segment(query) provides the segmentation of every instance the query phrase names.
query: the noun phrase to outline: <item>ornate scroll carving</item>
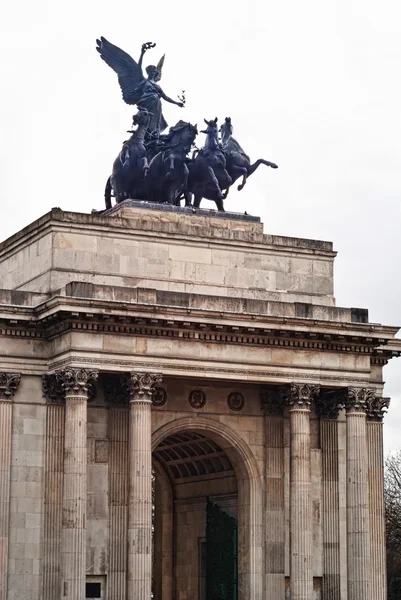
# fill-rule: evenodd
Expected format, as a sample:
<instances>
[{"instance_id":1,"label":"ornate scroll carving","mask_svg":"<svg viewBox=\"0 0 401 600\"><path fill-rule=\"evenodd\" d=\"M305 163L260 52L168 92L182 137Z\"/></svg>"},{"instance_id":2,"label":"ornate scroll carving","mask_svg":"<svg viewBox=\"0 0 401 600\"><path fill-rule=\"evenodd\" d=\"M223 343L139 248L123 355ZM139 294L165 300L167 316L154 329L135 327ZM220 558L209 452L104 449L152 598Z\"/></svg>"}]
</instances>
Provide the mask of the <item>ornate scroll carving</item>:
<instances>
[{"instance_id":1,"label":"ornate scroll carving","mask_svg":"<svg viewBox=\"0 0 401 600\"><path fill-rule=\"evenodd\" d=\"M42 390L43 396L49 404L55 404L57 405L65 403L65 392L61 380L54 374L46 374L42 376Z\"/></svg>"},{"instance_id":2,"label":"ornate scroll carving","mask_svg":"<svg viewBox=\"0 0 401 600\"><path fill-rule=\"evenodd\" d=\"M367 416L369 421L376 421L381 422L383 419L385 414L388 410L390 403L390 398L374 397L369 401L367 412Z\"/></svg>"},{"instance_id":3,"label":"ornate scroll carving","mask_svg":"<svg viewBox=\"0 0 401 600\"><path fill-rule=\"evenodd\" d=\"M131 388L129 376L125 375L103 375L105 401L111 406L116 407L120 406L123 407L129 405L130 393Z\"/></svg>"},{"instance_id":4,"label":"ornate scroll carving","mask_svg":"<svg viewBox=\"0 0 401 600\"><path fill-rule=\"evenodd\" d=\"M316 408L318 416L322 419L326 420L333 419L337 419L339 411L344 407L347 398L348 388L341 388L341 389L326 391L320 393L316 400Z\"/></svg>"},{"instance_id":5,"label":"ornate scroll carving","mask_svg":"<svg viewBox=\"0 0 401 600\"><path fill-rule=\"evenodd\" d=\"M265 386L261 388L260 395L261 409L265 415L274 416L282 416L284 408L285 402L282 394L283 390L282 386Z\"/></svg>"},{"instance_id":6,"label":"ornate scroll carving","mask_svg":"<svg viewBox=\"0 0 401 600\"><path fill-rule=\"evenodd\" d=\"M304 384L292 383L282 389L281 394L288 405L290 410L299 409L309 409L312 402L317 396L320 390L320 386L311 384Z\"/></svg>"},{"instance_id":7,"label":"ornate scroll carving","mask_svg":"<svg viewBox=\"0 0 401 600\"><path fill-rule=\"evenodd\" d=\"M152 400L154 389L160 385L162 381L162 375L159 373L140 373L132 372L130 375L130 402L152 402Z\"/></svg>"},{"instance_id":8,"label":"ornate scroll carving","mask_svg":"<svg viewBox=\"0 0 401 600\"><path fill-rule=\"evenodd\" d=\"M93 370L79 369L66 368L55 373L56 377L60 384L65 394L68 395L87 396L90 401L94 398L94 383L97 379L98 375L98 371Z\"/></svg>"},{"instance_id":9,"label":"ornate scroll carving","mask_svg":"<svg viewBox=\"0 0 401 600\"><path fill-rule=\"evenodd\" d=\"M345 406L347 413L361 413L359 414L367 413L370 402L375 399L375 389L371 388L348 388L348 392L347 396L345 400Z\"/></svg>"},{"instance_id":10,"label":"ornate scroll carving","mask_svg":"<svg viewBox=\"0 0 401 600\"><path fill-rule=\"evenodd\" d=\"M6 401L11 402L13 397L17 390L19 386L21 379L21 374L7 373L2 372L0 375L0 401Z\"/></svg>"}]
</instances>

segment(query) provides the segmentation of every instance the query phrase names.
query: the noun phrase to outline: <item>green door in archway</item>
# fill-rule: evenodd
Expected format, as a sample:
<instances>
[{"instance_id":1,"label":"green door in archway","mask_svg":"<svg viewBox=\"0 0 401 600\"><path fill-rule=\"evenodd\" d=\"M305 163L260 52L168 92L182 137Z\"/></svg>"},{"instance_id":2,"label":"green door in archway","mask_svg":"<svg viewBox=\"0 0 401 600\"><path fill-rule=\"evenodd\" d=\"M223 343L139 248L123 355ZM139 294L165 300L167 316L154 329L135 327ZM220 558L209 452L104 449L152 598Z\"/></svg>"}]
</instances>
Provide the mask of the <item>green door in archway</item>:
<instances>
[{"instance_id":1,"label":"green door in archway","mask_svg":"<svg viewBox=\"0 0 401 600\"><path fill-rule=\"evenodd\" d=\"M224 512L220 507L208 500L206 508L206 600L237 600L237 588L238 558L237 549L238 545L237 524L236 519Z\"/></svg>"}]
</instances>

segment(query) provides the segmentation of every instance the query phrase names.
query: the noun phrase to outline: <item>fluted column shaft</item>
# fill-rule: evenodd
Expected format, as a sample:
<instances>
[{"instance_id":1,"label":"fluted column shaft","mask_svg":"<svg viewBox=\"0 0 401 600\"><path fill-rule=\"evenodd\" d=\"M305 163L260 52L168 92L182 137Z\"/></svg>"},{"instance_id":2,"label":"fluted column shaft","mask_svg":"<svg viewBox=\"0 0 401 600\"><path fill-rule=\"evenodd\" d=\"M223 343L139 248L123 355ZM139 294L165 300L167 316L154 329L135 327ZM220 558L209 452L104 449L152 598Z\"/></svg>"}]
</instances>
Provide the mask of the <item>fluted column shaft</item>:
<instances>
[{"instance_id":1,"label":"fluted column shaft","mask_svg":"<svg viewBox=\"0 0 401 600\"><path fill-rule=\"evenodd\" d=\"M128 478L129 474L128 463L128 447L129 411L128 407L115 405L110 408L109 415L109 439L110 443L109 462L109 563L107 582L107 597L117 600L126 600L127 596L127 543L126 539L128 526Z\"/></svg>"},{"instance_id":2,"label":"fluted column shaft","mask_svg":"<svg viewBox=\"0 0 401 600\"><path fill-rule=\"evenodd\" d=\"M386 541L384 495L383 435L383 414L388 408L390 402L388 398L378 398L371 401L368 411L367 431L368 451L368 462L370 511L371 562L371 576L372 600L387 600L386 554Z\"/></svg>"},{"instance_id":3,"label":"fluted column shaft","mask_svg":"<svg viewBox=\"0 0 401 600\"><path fill-rule=\"evenodd\" d=\"M129 427L129 492L128 515L128 600L147 600L151 599L152 583L152 454L151 431L151 417L152 395L154 387L161 382L161 376L156 374L140 373L131 373L131 389Z\"/></svg>"},{"instance_id":4,"label":"fluted column shaft","mask_svg":"<svg viewBox=\"0 0 401 600\"><path fill-rule=\"evenodd\" d=\"M19 385L21 376L16 374L0 373L0 600L7 600L8 553L9 521L10 491L11 457L12 410L12 398Z\"/></svg>"},{"instance_id":5,"label":"fluted column shaft","mask_svg":"<svg viewBox=\"0 0 401 600\"><path fill-rule=\"evenodd\" d=\"M86 517L87 495L87 413L88 385L97 377L97 373L83 370L67 369L57 373L64 387L66 404L65 413L64 458L62 530L62 594L63 600L84 600L86 596L85 592L86 574Z\"/></svg>"},{"instance_id":6,"label":"fluted column shaft","mask_svg":"<svg viewBox=\"0 0 401 600\"><path fill-rule=\"evenodd\" d=\"M320 420L320 431L322 462L322 522L323 544L323 569L322 592L324 600L340 600L341 595L340 574L340 520L339 509L340 505L339 484L339 468L338 417L339 409L343 406L347 390L341 389L324 392L320 394L317 403L317 410Z\"/></svg>"},{"instance_id":7,"label":"fluted column shaft","mask_svg":"<svg viewBox=\"0 0 401 600\"><path fill-rule=\"evenodd\" d=\"M264 413L265 425L265 565L265 593L267 598L283 599L285 595L285 525L284 502L284 433L283 402L279 395L277 387L267 386L261 389L261 407Z\"/></svg>"},{"instance_id":8,"label":"fluted column shaft","mask_svg":"<svg viewBox=\"0 0 401 600\"><path fill-rule=\"evenodd\" d=\"M320 389L316 386L291 384L289 396L290 428L291 435L290 442L290 578L291 600L311 600L313 592L313 543L311 497L310 415L310 404Z\"/></svg>"},{"instance_id":9,"label":"fluted column shaft","mask_svg":"<svg viewBox=\"0 0 401 600\"><path fill-rule=\"evenodd\" d=\"M347 487L346 491L347 501L347 559L348 581L348 600L371 600L371 546L369 522L369 501L366 411L374 390L349 388L346 403L347 425L346 429L347 443Z\"/></svg>"}]
</instances>

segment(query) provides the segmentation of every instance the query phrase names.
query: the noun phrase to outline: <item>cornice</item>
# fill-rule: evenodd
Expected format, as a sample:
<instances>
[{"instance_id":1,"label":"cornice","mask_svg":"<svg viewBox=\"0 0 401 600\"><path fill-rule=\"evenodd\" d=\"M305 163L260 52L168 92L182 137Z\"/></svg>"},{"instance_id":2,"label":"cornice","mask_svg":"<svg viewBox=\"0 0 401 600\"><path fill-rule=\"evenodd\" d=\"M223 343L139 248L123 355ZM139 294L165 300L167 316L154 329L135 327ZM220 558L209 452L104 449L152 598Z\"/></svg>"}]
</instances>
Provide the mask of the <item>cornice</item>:
<instances>
[{"instance_id":1,"label":"cornice","mask_svg":"<svg viewBox=\"0 0 401 600\"><path fill-rule=\"evenodd\" d=\"M397 328L368 324L321 321L296 317L281 317L240 313L234 313L151 304L93 300L59 296L51 299L32 309L0 306L0 335L16 337L50 340L68 331L80 330L93 333L177 338L186 340L243 345L256 345L270 347L285 347L297 349L377 355L380 364L392 357L401 355L401 340L394 339Z\"/></svg>"},{"instance_id":2,"label":"cornice","mask_svg":"<svg viewBox=\"0 0 401 600\"><path fill-rule=\"evenodd\" d=\"M91 235L98 234L116 239L142 239L151 238L153 242L159 239L163 243L167 240L171 244L183 241L193 246L217 246L246 247L248 251L251 244L251 251L277 252L290 255L297 254L325 257L333 259L338 253L332 249L332 242L266 234L261 231L255 234L255 232L243 233L239 231L231 233L230 229L226 229L223 237L221 228L217 227L215 232L209 227L209 234L200 236L199 227L193 227L193 232L176 231L172 234L161 226L148 229L127 226L127 218L123 216L113 215L78 213L63 210L58 207L53 209L15 234L0 243L0 255L12 255L20 246L39 238L47 231L54 232L67 230L74 232L83 231ZM134 213L131 220L141 216L140 212Z\"/></svg>"}]
</instances>

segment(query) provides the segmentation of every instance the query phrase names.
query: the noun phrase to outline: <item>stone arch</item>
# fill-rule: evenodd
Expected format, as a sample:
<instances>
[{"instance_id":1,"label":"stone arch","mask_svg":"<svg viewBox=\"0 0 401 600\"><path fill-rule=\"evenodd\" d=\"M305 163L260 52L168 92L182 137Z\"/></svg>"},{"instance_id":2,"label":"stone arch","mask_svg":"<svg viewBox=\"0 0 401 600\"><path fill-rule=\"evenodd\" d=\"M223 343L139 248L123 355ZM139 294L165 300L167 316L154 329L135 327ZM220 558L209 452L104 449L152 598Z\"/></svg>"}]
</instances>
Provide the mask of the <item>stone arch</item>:
<instances>
[{"instance_id":1,"label":"stone arch","mask_svg":"<svg viewBox=\"0 0 401 600\"><path fill-rule=\"evenodd\" d=\"M152 452L166 437L185 431L202 432L213 438L227 454L234 467L238 486L238 517L239 539L239 598L246 598L250 600L262 600L263 589L262 497L262 485L260 473L257 462L250 448L239 434L225 424L207 417L183 417L165 424L155 431L152 435Z\"/></svg>"}]
</instances>

